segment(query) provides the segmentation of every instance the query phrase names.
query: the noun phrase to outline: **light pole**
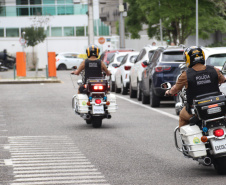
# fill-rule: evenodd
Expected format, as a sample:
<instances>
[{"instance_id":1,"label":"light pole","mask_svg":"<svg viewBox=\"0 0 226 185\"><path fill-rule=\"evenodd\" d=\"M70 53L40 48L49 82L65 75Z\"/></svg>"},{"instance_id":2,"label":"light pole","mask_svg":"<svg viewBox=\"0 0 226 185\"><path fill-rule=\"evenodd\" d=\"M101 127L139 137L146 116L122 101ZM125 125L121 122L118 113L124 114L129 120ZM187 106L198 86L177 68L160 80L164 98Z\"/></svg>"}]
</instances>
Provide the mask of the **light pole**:
<instances>
[{"instance_id":1,"label":"light pole","mask_svg":"<svg viewBox=\"0 0 226 185\"><path fill-rule=\"evenodd\" d=\"M89 44L94 44L94 32L93 17L93 0L88 0L88 44L91 45Z\"/></svg>"},{"instance_id":2,"label":"light pole","mask_svg":"<svg viewBox=\"0 0 226 185\"><path fill-rule=\"evenodd\" d=\"M160 17L160 35L161 41L161 45L163 45L163 39L162 26L162 21ZM159 8L160 6L160 0L159 2Z\"/></svg>"},{"instance_id":3,"label":"light pole","mask_svg":"<svg viewBox=\"0 0 226 185\"><path fill-rule=\"evenodd\" d=\"M199 37L198 36L199 32L198 29L198 0L196 0L196 46L200 45L199 44L198 41Z\"/></svg>"},{"instance_id":4,"label":"light pole","mask_svg":"<svg viewBox=\"0 0 226 185\"><path fill-rule=\"evenodd\" d=\"M124 9L123 0L119 0L119 9L120 15L119 26L120 42L120 48L125 48L125 32L124 19L123 15Z\"/></svg>"}]
</instances>

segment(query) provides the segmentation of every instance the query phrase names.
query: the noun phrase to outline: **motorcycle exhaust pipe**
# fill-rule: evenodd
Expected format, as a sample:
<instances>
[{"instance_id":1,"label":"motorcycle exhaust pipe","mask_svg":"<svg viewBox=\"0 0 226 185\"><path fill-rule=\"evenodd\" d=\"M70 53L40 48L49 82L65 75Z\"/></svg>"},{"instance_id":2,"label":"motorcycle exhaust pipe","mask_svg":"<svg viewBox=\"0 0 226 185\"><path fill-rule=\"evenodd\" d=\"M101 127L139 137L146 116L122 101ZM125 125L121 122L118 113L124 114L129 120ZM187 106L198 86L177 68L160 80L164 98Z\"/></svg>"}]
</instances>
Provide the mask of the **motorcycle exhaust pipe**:
<instances>
[{"instance_id":1,"label":"motorcycle exhaust pipe","mask_svg":"<svg viewBox=\"0 0 226 185\"><path fill-rule=\"evenodd\" d=\"M88 120L92 117L88 114L83 114L82 118L86 120Z\"/></svg>"},{"instance_id":2,"label":"motorcycle exhaust pipe","mask_svg":"<svg viewBox=\"0 0 226 185\"><path fill-rule=\"evenodd\" d=\"M202 159L198 159L198 162L206 166L210 166L212 162L210 157L206 157Z\"/></svg>"},{"instance_id":3,"label":"motorcycle exhaust pipe","mask_svg":"<svg viewBox=\"0 0 226 185\"><path fill-rule=\"evenodd\" d=\"M106 117L107 119L111 119L111 115L109 114L107 114Z\"/></svg>"}]
</instances>

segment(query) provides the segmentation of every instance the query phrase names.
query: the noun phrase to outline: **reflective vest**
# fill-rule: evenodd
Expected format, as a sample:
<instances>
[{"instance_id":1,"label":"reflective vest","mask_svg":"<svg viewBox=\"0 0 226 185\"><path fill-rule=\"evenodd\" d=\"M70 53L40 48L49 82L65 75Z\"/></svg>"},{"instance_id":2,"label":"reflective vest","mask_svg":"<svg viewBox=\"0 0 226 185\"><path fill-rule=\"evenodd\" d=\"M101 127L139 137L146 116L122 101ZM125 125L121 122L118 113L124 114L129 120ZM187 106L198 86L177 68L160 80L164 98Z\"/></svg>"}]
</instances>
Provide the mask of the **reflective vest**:
<instances>
[{"instance_id":1,"label":"reflective vest","mask_svg":"<svg viewBox=\"0 0 226 185\"><path fill-rule=\"evenodd\" d=\"M193 104L193 98L194 100L196 96L208 93L215 92L220 92L218 84L218 75L216 71L213 66L206 66L206 69L201 71L196 71L192 68L188 68L186 72L187 76L188 88L186 89L187 99L187 100L189 107Z\"/></svg>"},{"instance_id":2,"label":"reflective vest","mask_svg":"<svg viewBox=\"0 0 226 185\"><path fill-rule=\"evenodd\" d=\"M101 60L99 59L95 60L91 60L87 59L85 61L85 82L86 82L88 78L93 77L102 77L101 62Z\"/></svg>"}]
</instances>

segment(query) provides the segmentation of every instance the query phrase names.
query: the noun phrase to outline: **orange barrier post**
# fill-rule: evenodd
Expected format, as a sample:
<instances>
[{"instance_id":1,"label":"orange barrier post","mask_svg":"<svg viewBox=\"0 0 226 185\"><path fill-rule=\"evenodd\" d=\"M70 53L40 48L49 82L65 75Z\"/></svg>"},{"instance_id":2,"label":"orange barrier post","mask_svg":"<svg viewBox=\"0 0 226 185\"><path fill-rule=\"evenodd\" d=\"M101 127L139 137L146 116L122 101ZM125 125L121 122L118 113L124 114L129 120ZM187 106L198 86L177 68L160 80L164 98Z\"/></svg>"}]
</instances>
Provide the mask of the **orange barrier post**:
<instances>
[{"instance_id":1,"label":"orange barrier post","mask_svg":"<svg viewBox=\"0 0 226 185\"><path fill-rule=\"evenodd\" d=\"M51 77L56 77L56 65L55 52L48 52L48 76Z\"/></svg>"},{"instance_id":2,"label":"orange barrier post","mask_svg":"<svg viewBox=\"0 0 226 185\"><path fill-rule=\"evenodd\" d=\"M17 76L22 77L26 77L26 53L24 52L17 52L16 55L16 64Z\"/></svg>"}]
</instances>

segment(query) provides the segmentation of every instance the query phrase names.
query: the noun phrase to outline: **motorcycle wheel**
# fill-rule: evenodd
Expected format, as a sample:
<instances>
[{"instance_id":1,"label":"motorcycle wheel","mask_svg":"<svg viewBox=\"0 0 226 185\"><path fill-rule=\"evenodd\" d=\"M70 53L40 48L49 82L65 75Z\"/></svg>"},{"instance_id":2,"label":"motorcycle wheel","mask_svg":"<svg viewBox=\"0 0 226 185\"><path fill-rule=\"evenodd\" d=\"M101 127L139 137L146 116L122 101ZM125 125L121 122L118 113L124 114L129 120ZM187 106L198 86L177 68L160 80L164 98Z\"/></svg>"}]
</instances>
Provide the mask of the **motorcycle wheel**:
<instances>
[{"instance_id":1,"label":"motorcycle wheel","mask_svg":"<svg viewBox=\"0 0 226 185\"><path fill-rule=\"evenodd\" d=\"M93 128L100 128L102 125L102 118L97 117L93 117L92 120L92 124Z\"/></svg>"},{"instance_id":2,"label":"motorcycle wheel","mask_svg":"<svg viewBox=\"0 0 226 185\"><path fill-rule=\"evenodd\" d=\"M92 122L91 118L90 120L86 120L87 125L88 124L91 124Z\"/></svg>"},{"instance_id":3,"label":"motorcycle wheel","mask_svg":"<svg viewBox=\"0 0 226 185\"><path fill-rule=\"evenodd\" d=\"M225 175L226 173L226 157L222 157L218 158L215 158L213 163L214 165L214 167L218 174L223 175Z\"/></svg>"}]
</instances>

